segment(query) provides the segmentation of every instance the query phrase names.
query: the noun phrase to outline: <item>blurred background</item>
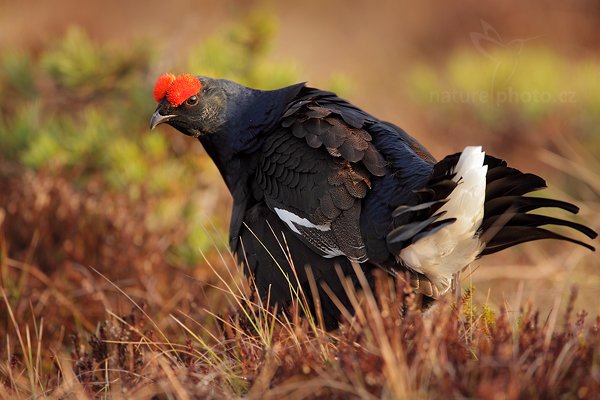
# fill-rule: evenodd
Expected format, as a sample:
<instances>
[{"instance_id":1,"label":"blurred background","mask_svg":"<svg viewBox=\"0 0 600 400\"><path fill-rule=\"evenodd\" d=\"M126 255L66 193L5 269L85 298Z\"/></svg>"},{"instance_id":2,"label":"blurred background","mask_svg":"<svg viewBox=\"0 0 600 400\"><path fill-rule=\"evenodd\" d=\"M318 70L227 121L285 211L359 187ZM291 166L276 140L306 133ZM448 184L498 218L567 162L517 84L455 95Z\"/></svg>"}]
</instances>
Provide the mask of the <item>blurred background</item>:
<instances>
[{"instance_id":1,"label":"blurred background","mask_svg":"<svg viewBox=\"0 0 600 400\"><path fill-rule=\"evenodd\" d=\"M160 325L175 307L202 322L208 311L223 312L231 302L215 287L221 284L214 271L238 279L226 242L231 199L217 172L199 144L166 126L150 132L147 124L155 106L151 93L156 76L165 72L186 72L232 79L256 88L270 89L301 81L335 91L375 115L403 127L440 158L475 143L516 167L546 177L551 188L545 193L581 205L578 221L600 229L600 4L599 0L474 2L342 1L263 2L249 1L162 1L128 2L109 0L82 3L71 0L0 2L0 284L20 319L45 317L50 337L62 342L65 326L93 330L108 309L121 314L132 307L120 290L151 309ZM478 261L464 275L463 286L474 285L476 301L516 311L529 298L547 311L562 306L572 284L580 287L578 304L592 314L600 314L600 257L573 245L548 242L528 244ZM0 304L0 323L8 324L4 304Z\"/></svg>"}]
</instances>

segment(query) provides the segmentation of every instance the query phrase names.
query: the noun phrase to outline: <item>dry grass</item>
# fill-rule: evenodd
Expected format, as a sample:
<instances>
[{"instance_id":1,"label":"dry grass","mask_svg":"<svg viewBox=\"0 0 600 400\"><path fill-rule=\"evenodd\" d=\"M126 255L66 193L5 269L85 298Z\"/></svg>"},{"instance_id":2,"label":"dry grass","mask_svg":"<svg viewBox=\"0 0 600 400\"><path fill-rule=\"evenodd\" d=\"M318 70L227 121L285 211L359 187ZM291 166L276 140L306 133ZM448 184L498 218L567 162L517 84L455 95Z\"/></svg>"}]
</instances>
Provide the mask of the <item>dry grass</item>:
<instances>
[{"instance_id":1,"label":"dry grass","mask_svg":"<svg viewBox=\"0 0 600 400\"><path fill-rule=\"evenodd\" d=\"M11 326L6 337L0 394L6 398L48 397L53 398L150 398L157 395L162 398L407 398L474 397L488 399L509 398L594 398L600 391L600 318L586 322L586 312L574 313L573 306L577 292L573 289L565 312L542 315L529 303L521 308L516 320L503 307L497 317L488 307L474 308L469 290L458 304L442 302L424 315L415 306L413 296L396 295L410 292L401 279L394 285L388 280L380 280L376 296L368 291L351 296L358 311L356 317L344 323L337 332L329 333L318 329L311 318L299 318L297 312L274 314L232 287L228 295L241 306L235 313L195 320L179 310L170 314L170 328L181 328L178 334L163 329L160 322L152 319L149 307L133 303L131 312L120 316L106 309L106 317L93 332L77 331L67 336L71 346L49 345L45 336L50 316L28 321L18 320L4 288L1 293Z\"/></svg>"},{"instance_id":2,"label":"dry grass","mask_svg":"<svg viewBox=\"0 0 600 400\"><path fill-rule=\"evenodd\" d=\"M129 200L73 187L62 178L29 173L3 178L3 195L0 322L4 326L0 351L0 398L343 398L596 398L600 392L600 318L574 311L577 290L572 288L567 305L543 313L529 301L512 310L503 305L496 314L492 305L475 303L471 287L456 304L446 299L424 314L417 310L414 299L402 281L378 280L376 295L367 289L358 294L348 286L357 313L334 332L324 332L314 318L299 317L307 305L301 292L297 306L283 314L254 302L252 292L238 273L229 254L207 255L199 280L182 270L169 268L161 244L170 237L145 231L138 204ZM96 254L93 264L86 261L86 254Z\"/></svg>"}]
</instances>

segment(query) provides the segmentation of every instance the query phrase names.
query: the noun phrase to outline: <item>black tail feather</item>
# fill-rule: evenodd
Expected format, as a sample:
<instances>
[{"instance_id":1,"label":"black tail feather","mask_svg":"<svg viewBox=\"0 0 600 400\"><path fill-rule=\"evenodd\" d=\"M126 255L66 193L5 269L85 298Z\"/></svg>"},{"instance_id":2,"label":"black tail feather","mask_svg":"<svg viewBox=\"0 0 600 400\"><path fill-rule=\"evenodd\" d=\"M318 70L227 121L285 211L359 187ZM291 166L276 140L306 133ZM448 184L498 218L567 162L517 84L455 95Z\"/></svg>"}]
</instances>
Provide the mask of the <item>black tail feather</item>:
<instances>
[{"instance_id":1,"label":"black tail feather","mask_svg":"<svg viewBox=\"0 0 600 400\"><path fill-rule=\"evenodd\" d=\"M386 241L390 250L397 254L405 247L413 243L423 237L434 233L443 227L457 220L453 218L440 219L446 212L440 212L426 219L401 225L393 229L387 236Z\"/></svg>"},{"instance_id":2,"label":"black tail feather","mask_svg":"<svg viewBox=\"0 0 600 400\"><path fill-rule=\"evenodd\" d=\"M485 201L485 215L491 217L491 216L500 215L510 210L514 212L524 213L541 208L556 208L568 211L574 214L578 213L579 209L578 207L570 203L558 200L543 198L519 196L502 196L504 197L494 198Z\"/></svg>"},{"instance_id":3,"label":"black tail feather","mask_svg":"<svg viewBox=\"0 0 600 400\"><path fill-rule=\"evenodd\" d=\"M580 210L575 205L559 200L523 196L526 194L546 187L545 180L533 174L523 173L516 169L508 167L505 161L486 155L485 164L489 166L486 178L486 193L484 217L480 231L480 236L486 244L480 256L494 253L521 243L543 239L554 239L566 241L580 245L594 251L594 247L584 242L539 227L544 225L568 227L582 233L592 239L597 238L597 233L585 225L554 217L526 213L541 208L548 208L561 209L575 214Z\"/></svg>"},{"instance_id":4,"label":"black tail feather","mask_svg":"<svg viewBox=\"0 0 600 400\"><path fill-rule=\"evenodd\" d=\"M434 166L432 173L426 185L415 192L415 203L410 205L403 205L398 207L393 211L394 227L387 235L386 240L388 248L392 254L399 254L402 249L419 240L438 231L442 228L454 222L456 218L443 218L444 212L437 212L447 201L449 196L458 184L451 179L455 176L452 171L459 159L460 152L445 158Z\"/></svg>"},{"instance_id":5,"label":"black tail feather","mask_svg":"<svg viewBox=\"0 0 600 400\"><path fill-rule=\"evenodd\" d=\"M592 239L598 235L593 230L586 226L578 223L558 218L543 215L533 214L517 213L509 219L505 226L530 227L537 227L545 225L552 225L569 227L582 233ZM482 224L482 229L485 230L492 228L494 224L500 224L503 217L503 215L495 216L485 219Z\"/></svg>"},{"instance_id":6,"label":"black tail feather","mask_svg":"<svg viewBox=\"0 0 600 400\"><path fill-rule=\"evenodd\" d=\"M514 174L497 179L492 181L488 179L486 185L486 198L497 198L501 196L518 195L522 195L527 193L545 188L546 184L544 180L536 175L527 173L528 174Z\"/></svg>"},{"instance_id":7,"label":"black tail feather","mask_svg":"<svg viewBox=\"0 0 600 400\"><path fill-rule=\"evenodd\" d=\"M544 239L554 239L566 241L580 245L592 251L596 251L594 247L586 243L542 228L534 227L510 226L502 229L497 233L496 233L491 241L487 243L485 248L480 254L480 256L491 254L522 243Z\"/></svg>"}]
</instances>

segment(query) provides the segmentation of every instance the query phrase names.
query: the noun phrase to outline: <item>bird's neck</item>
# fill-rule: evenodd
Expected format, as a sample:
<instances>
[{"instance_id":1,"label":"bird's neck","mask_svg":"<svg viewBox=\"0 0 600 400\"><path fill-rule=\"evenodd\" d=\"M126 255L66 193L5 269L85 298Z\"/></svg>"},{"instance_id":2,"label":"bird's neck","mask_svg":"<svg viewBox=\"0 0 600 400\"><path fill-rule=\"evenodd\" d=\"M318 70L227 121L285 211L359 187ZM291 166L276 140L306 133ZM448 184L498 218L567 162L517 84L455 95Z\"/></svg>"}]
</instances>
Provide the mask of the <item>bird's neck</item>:
<instances>
[{"instance_id":1,"label":"bird's neck","mask_svg":"<svg viewBox=\"0 0 600 400\"><path fill-rule=\"evenodd\" d=\"M213 140L209 140L204 136L199 138L199 139L208 155L209 155L218 169L229 190L233 194L235 190L243 181L248 179L250 168L243 166L244 162L243 158L229 150L224 150L225 143L218 143L221 141Z\"/></svg>"},{"instance_id":2,"label":"bird's neck","mask_svg":"<svg viewBox=\"0 0 600 400\"><path fill-rule=\"evenodd\" d=\"M239 185L245 186L254 173L258 156L266 135L278 125L289 103L300 91L304 84L299 84L276 90L268 91L255 90L242 87L241 91L235 94L235 100L228 111L227 123L222 126L218 132L201 136L199 139L219 170L232 195L239 193Z\"/></svg>"}]
</instances>

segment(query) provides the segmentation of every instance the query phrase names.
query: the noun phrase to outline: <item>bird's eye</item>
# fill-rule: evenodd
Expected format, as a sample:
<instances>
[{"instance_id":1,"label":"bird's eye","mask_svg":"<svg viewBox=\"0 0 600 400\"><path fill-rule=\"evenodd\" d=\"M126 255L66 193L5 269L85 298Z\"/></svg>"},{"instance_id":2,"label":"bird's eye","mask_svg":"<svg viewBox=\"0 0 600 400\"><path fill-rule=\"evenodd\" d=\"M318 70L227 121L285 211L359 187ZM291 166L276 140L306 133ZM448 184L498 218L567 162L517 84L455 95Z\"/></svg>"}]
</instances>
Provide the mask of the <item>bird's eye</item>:
<instances>
[{"instance_id":1,"label":"bird's eye","mask_svg":"<svg viewBox=\"0 0 600 400\"><path fill-rule=\"evenodd\" d=\"M190 106L194 106L199 103L197 102L199 101L198 96L195 95L190 97L185 101L186 105Z\"/></svg>"}]
</instances>

